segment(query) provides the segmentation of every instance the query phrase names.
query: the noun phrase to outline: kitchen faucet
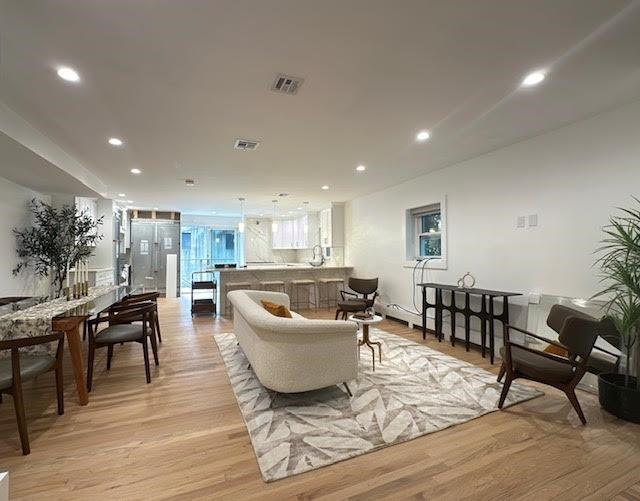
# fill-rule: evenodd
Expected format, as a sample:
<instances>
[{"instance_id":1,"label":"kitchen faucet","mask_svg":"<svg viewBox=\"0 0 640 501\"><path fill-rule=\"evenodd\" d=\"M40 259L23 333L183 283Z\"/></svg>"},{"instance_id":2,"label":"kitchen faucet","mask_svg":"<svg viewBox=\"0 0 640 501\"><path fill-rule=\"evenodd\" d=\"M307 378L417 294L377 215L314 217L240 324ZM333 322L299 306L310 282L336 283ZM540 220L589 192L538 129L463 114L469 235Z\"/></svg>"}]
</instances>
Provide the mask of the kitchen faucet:
<instances>
[{"instance_id":1,"label":"kitchen faucet","mask_svg":"<svg viewBox=\"0 0 640 501\"><path fill-rule=\"evenodd\" d=\"M325 259L322 251L322 247L319 245L315 245L312 249L312 261L309 263L315 266L321 266L325 263ZM318 249L319 255L318 257L317 251Z\"/></svg>"}]
</instances>

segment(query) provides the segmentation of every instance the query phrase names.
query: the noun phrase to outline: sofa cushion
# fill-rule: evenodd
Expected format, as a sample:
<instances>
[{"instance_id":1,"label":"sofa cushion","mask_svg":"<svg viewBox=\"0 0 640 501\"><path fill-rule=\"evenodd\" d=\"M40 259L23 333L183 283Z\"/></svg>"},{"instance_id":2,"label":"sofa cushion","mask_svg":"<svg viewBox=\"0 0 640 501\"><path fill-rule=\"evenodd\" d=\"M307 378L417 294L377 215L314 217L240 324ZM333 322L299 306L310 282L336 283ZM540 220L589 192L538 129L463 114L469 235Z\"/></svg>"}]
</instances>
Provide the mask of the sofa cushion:
<instances>
[{"instance_id":1,"label":"sofa cushion","mask_svg":"<svg viewBox=\"0 0 640 501\"><path fill-rule=\"evenodd\" d=\"M284 305L265 300L261 300L263 307L270 313L275 316L285 318L292 318L291 314L287 307Z\"/></svg>"}]
</instances>

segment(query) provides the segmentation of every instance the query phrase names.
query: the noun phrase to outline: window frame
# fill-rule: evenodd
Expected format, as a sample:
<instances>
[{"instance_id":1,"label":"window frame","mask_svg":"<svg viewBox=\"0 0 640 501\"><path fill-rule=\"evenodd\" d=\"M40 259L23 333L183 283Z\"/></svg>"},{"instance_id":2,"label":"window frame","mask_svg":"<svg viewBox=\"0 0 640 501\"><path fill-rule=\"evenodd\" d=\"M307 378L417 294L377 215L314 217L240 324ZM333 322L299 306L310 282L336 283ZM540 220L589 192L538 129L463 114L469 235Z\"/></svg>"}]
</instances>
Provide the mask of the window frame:
<instances>
[{"instance_id":1,"label":"window frame","mask_svg":"<svg viewBox=\"0 0 640 501\"><path fill-rule=\"evenodd\" d=\"M415 267L417 262L428 259L425 268L430 269L447 269L447 215L446 194L439 200L432 200L422 204L406 209L405 237L406 243L405 258L404 267L411 268ZM420 256L420 236L439 234L440 238L440 256ZM422 216L438 212L440 213L440 232L422 232Z\"/></svg>"},{"instance_id":2,"label":"window frame","mask_svg":"<svg viewBox=\"0 0 640 501\"><path fill-rule=\"evenodd\" d=\"M440 214L440 225L442 228L442 212L440 206L439 206L437 211L427 209L423 212L415 213L411 213L415 221L414 235L415 249L415 253L416 259L420 258L425 259L442 259L442 230L435 232L422 232L422 218L427 215L436 214ZM421 237L427 236L431 236L436 235L440 237L440 254L432 256L421 255Z\"/></svg>"}]
</instances>

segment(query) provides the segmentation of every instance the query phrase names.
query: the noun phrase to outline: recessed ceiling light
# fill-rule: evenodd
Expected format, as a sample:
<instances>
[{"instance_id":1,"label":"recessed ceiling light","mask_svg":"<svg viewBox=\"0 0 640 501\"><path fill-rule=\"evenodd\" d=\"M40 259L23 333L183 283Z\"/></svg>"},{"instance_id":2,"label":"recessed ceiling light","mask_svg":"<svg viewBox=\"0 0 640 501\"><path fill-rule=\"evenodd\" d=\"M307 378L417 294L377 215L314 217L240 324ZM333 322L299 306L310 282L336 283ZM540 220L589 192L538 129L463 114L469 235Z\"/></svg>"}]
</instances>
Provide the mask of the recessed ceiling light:
<instances>
[{"instance_id":1,"label":"recessed ceiling light","mask_svg":"<svg viewBox=\"0 0 640 501\"><path fill-rule=\"evenodd\" d=\"M153 209L154 211L158 211L160 209L158 207L154 207Z\"/></svg>"},{"instance_id":2,"label":"recessed ceiling light","mask_svg":"<svg viewBox=\"0 0 640 501\"><path fill-rule=\"evenodd\" d=\"M531 73L524 78L521 84L522 87L531 87L536 85L540 83L544 80L546 76L544 72L540 71L536 71Z\"/></svg>"},{"instance_id":3,"label":"recessed ceiling light","mask_svg":"<svg viewBox=\"0 0 640 501\"><path fill-rule=\"evenodd\" d=\"M355 170L359 172L364 172L366 169L367 168L363 165L358 165Z\"/></svg>"},{"instance_id":4,"label":"recessed ceiling light","mask_svg":"<svg viewBox=\"0 0 640 501\"><path fill-rule=\"evenodd\" d=\"M121 139L114 137L112 137L108 139L108 143L113 146L121 146L123 145L123 141Z\"/></svg>"},{"instance_id":5,"label":"recessed ceiling light","mask_svg":"<svg viewBox=\"0 0 640 501\"><path fill-rule=\"evenodd\" d=\"M127 200L127 203L132 204L133 202L133 200Z\"/></svg>"},{"instance_id":6,"label":"recessed ceiling light","mask_svg":"<svg viewBox=\"0 0 640 501\"><path fill-rule=\"evenodd\" d=\"M133 168L129 171L133 174L137 174L135 175L141 174L141 170L137 168Z\"/></svg>"},{"instance_id":7,"label":"recessed ceiling light","mask_svg":"<svg viewBox=\"0 0 640 501\"><path fill-rule=\"evenodd\" d=\"M210 212L213 214L214 214L218 213L215 211Z\"/></svg>"},{"instance_id":8,"label":"recessed ceiling light","mask_svg":"<svg viewBox=\"0 0 640 501\"><path fill-rule=\"evenodd\" d=\"M119 192L118 197L123 198L127 195L124 193L120 193Z\"/></svg>"},{"instance_id":9,"label":"recessed ceiling light","mask_svg":"<svg viewBox=\"0 0 640 501\"><path fill-rule=\"evenodd\" d=\"M416 140L420 142L422 142L426 141L430 138L430 134L429 131L425 130L422 130L416 134Z\"/></svg>"},{"instance_id":10,"label":"recessed ceiling light","mask_svg":"<svg viewBox=\"0 0 640 501\"><path fill-rule=\"evenodd\" d=\"M329 188L329 186L328 185L324 185L320 188L323 190L328 190Z\"/></svg>"},{"instance_id":11,"label":"recessed ceiling light","mask_svg":"<svg viewBox=\"0 0 640 501\"><path fill-rule=\"evenodd\" d=\"M79 82L80 78L79 74L73 69L69 67L59 67L57 70L57 75L64 80L71 82Z\"/></svg>"}]
</instances>

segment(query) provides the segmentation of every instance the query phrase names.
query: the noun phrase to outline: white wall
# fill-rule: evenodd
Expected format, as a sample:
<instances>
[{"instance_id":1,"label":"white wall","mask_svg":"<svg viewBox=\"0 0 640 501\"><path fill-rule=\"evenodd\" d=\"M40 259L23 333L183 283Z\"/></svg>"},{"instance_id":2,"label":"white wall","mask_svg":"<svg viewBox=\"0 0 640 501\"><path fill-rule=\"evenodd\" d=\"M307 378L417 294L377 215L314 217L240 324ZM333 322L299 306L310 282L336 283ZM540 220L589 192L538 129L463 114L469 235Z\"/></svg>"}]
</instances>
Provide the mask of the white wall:
<instances>
[{"instance_id":1,"label":"white wall","mask_svg":"<svg viewBox=\"0 0 640 501\"><path fill-rule=\"evenodd\" d=\"M602 227L616 206L633 204L631 195L640 196L640 101L635 103L423 176L396 186L351 201L347 208L347 237L346 260L352 265L356 276L379 276L383 302L411 305L411 270L402 266L405 260L405 209L439 201L446 194L448 210L448 270L429 270L428 280L452 283L468 271L475 275L479 287L589 298L598 288L597 272L592 266ZM516 229L516 216L538 214L539 224L537 228Z\"/></svg>"},{"instance_id":2,"label":"white wall","mask_svg":"<svg viewBox=\"0 0 640 501\"><path fill-rule=\"evenodd\" d=\"M31 199L36 198L46 201L51 201L48 197L13 183L0 177L0 238L3 243L0 247L0 290L0 296L33 295L48 294L48 280L43 280L35 276L31 270L24 271L15 278L11 272L18 262L16 251L16 240L13 232L14 228L22 229L30 225L30 215L27 205Z\"/></svg>"},{"instance_id":3,"label":"white wall","mask_svg":"<svg viewBox=\"0 0 640 501\"><path fill-rule=\"evenodd\" d=\"M103 217L103 223L98 229L98 234L102 234L103 238L98 241L93 255L89 261L90 267L96 269L107 269L116 267L115 259L114 226L114 208L112 200L103 198L96 201L96 218Z\"/></svg>"}]
</instances>

